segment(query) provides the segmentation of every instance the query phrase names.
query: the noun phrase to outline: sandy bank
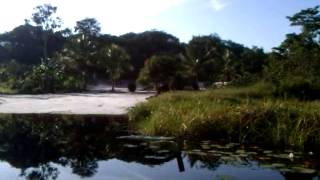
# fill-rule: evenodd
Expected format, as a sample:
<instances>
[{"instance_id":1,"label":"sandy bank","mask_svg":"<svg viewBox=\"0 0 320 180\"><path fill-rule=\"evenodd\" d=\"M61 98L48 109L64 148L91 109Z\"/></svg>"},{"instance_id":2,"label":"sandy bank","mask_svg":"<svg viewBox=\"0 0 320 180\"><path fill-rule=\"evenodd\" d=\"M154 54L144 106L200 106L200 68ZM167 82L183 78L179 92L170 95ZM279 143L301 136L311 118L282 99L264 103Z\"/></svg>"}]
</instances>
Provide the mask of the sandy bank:
<instances>
[{"instance_id":1,"label":"sandy bank","mask_svg":"<svg viewBox=\"0 0 320 180\"><path fill-rule=\"evenodd\" d=\"M127 93L72 93L68 94L55 94L33 95L0 95L0 113L41 113L64 114L96 114L115 115L119 115L126 114L129 108L140 102L146 101L146 97L147 98L153 95L153 93L133 93L135 94Z\"/></svg>"}]
</instances>

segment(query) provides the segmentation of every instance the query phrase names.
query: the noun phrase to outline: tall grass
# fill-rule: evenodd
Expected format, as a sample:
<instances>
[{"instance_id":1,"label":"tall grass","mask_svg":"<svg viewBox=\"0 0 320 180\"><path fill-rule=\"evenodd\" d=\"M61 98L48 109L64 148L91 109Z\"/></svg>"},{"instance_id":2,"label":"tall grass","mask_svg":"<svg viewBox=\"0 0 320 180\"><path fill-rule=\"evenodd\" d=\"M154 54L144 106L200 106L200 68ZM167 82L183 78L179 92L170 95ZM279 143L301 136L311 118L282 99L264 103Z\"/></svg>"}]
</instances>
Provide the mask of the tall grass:
<instances>
[{"instance_id":1,"label":"tall grass","mask_svg":"<svg viewBox=\"0 0 320 180\"><path fill-rule=\"evenodd\" d=\"M155 98L151 98L148 102L140 104L130 110L129 114L130 120L138 131L145 134L171 136L186 138L201 138L234 141L242 143L261 143L273 145L286 145L302 147L310 137L316 138L317 144L320 144L320 101L305 102L294 99L276 99L271 96L269 86L264 84L260 84L249 87L241 88L231 87L227 88L198 92L174 92L163 94Z\"/></svg>"}]
</instances>

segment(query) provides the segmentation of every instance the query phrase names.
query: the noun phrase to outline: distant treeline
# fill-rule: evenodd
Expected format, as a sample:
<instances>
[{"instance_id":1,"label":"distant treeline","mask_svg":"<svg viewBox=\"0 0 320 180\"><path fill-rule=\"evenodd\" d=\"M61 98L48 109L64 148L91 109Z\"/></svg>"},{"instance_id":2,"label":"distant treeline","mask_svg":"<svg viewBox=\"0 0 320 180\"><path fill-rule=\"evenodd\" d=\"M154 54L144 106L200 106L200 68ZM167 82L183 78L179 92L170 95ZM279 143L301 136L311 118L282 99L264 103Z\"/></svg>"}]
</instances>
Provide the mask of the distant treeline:
<instances>
[{"instance_id":1,"label":"distant treeline","mask_svg":"<svg viewBox=\"0 0 320 180\"><path fill-rule=\"evenodd\" d=\"M229 82L236 85L244 85L263 80L274 84L276 88L275 93L281 95L285 94L303 96L318 89L315 85L319 84L320 48L320 18L319 7L310 8L302 11L288 18L293 26L303 27L301 33L288 34L286 39L280 46L275 48L271 53L267 53L261 48L255 47L249 48L235 42L221 39L218 35L195 36L187 43L180 42L178 38L165 32L155 30L138 33L130 33L119 36L114 36L106 34L102 34L99 22L93 18L87 18L77 22L73 32L70 28L61 30L62 19L55 16L57 7L46 4L35 8L30 20L26 20L25 24L17 27L11 31L0 35L0 88L3 92L13 90L20 92L32 92L36 93L64 91L76 91L85 89L86 85L95 81L108 78L114 82L119 79L125 79L158 89L183 89L188 86L198 89L199 82L203 82L207 86L212 86L216 81Z\"/></svg>"}]
</instances>

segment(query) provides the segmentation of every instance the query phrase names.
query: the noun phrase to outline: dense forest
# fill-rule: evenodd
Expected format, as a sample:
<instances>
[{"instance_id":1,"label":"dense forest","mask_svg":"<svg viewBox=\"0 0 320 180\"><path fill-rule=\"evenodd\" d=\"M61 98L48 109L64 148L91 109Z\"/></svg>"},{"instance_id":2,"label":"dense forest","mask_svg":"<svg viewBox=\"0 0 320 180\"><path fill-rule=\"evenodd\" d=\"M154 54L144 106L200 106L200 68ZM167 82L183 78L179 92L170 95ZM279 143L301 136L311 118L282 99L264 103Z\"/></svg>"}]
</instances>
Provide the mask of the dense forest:
<instances>
[{"instance_id":1,"label":"dense forest","mask_svg":"<svg viewBox=\"0 0 320 180\"><path fill-rule=\"evenodd\" d=\"M124 79L132 84L137 83L150 87L154 87L157 91L166 90L181 90L187 88L199 89L199 82L207 87L213 87L216 82L227 82L231 84L240 86L252 84L262 81L273 85L274 96L293 96L306 99L320 98L320 10L319 6L303 10L287 18L293 26L301 27L301 32L289 34L281 44L270 52L266 52L260 47L248 47L230 40L225 40L214 34L202 36L195 36L187 43L181 43L177 37L162 31L153 30L140 33L129 33L119 36L115 36L107 34L102 34L99 22L92 17L77 21L74 29L61 29L62 19L56 16L57 7L47 4L35 8L31 18L25 20L25 24L19 26L8 32L0 34L0 90L4 93L14 92L20 93L72 92L84 90L88 84L94 83L102 79L109 79L114 85L117 80Z\"/></svg>"}]
</instances>

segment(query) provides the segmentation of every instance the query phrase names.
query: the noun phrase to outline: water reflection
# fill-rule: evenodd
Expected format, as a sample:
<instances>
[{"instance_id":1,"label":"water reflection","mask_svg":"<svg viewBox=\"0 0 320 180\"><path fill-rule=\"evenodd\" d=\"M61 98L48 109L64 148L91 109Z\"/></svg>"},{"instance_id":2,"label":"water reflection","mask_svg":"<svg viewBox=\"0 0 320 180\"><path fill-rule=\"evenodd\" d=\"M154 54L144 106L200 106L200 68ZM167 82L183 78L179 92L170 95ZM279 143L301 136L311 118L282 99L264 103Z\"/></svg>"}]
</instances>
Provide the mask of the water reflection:
<instances>
[{"instance_id":1,"label":"water reflection","mask_svg":"<svg viewBox=\"0 0 320 180\"><path fill-rule=\"evenodd\" d=\"M88 116L54 116L48 115L44 116L34 115L2 115L0 119L0 159L7 162L12 166L21 170L21 175L29 179L57 179L59 172L57 168L51 167L50 162L71 168L73 173L83 177L93 177L97 171L98 166L97 161L106 160L115 158L127 162L136 162L150 166L155 165L160 165L177 157L175 150L158 151L161 149L170 149L174 142L153 142L155 141L145 142L140 140L120 139L116 139L116 137L129 135L127 129L124 118L116 118L112 119L101 116L92 117Z\"/></svg>"},{"instance_id":2,"label":"water reflection","mask_svg":"<svg viewBox=\"0 0 320 180\"><path fill-rule=\"evenodd\" d=\"M125 163L132 169L139 164L145 169L152 168L160 172L162 167L169 168L168 164L174 162L176 168L175 173L168 173L169 179L176 179L180 178L187 179L202 178L200 179L224 178L231 174L219 174L229 168L244 168L245 172L253 174L259 170L270 169L280 175L285 179L291 179L299 177L303 179L313 179L317 177L319 166L316 160L309 160L298 154L293 163L286 157L281 158L281 154L251 147L247 149L233 143L222 146L209 141L195 142L177 142L173 139L167 138L158 138L138 136L129 131L125 117L84 116L21 115L20 115L0 115L0 159L8 163L13 167L20 170L20 179L35 179L39 180L60 179L63 168L71 169L72 174L85 178L93 178L102 171L107 170L99 168L99 163L114 160ZM153 179L162 179L154 172L149 176ZM233 175L245 179L249 177L239 174ZM172 172L172 168L164 170Z\"/></svg>"}]
</instances>

